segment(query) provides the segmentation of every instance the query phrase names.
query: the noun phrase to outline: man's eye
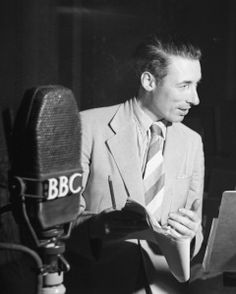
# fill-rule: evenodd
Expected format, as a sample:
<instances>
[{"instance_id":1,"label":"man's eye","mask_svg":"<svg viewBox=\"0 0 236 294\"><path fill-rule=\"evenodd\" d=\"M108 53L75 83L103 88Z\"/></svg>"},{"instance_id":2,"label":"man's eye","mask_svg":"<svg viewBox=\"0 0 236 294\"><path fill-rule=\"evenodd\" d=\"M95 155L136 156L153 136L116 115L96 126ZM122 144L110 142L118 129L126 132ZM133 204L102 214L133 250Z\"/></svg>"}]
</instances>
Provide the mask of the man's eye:
<instances>
[{"instance_id":1,"label":"man's eye","mask_svg":"<svg viewBox=\"0 0 236 294\"><path fill-rule=\"evenodd\" d=\"M187 89L191 86L188 84L184 84L179 87L183 89Z\"/></svg>"}]
</instances>

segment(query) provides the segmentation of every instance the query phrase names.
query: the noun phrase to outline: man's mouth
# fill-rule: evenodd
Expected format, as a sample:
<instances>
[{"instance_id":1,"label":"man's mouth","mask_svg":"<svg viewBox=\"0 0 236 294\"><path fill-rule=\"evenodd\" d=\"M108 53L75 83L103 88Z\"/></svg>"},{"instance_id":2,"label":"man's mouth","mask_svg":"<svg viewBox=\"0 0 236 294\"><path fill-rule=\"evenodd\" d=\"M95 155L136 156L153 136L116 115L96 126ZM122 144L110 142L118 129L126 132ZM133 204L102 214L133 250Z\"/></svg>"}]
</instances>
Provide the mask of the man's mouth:
<instances>
[{"instance_id":1,"label":"man's mouth","mask_svg":"<svg viewBox=\"0 0 236 294\"><path fill-rule=\"evenodd\" d=\"M180 112L181 110L181 115L185 115L184 116L188 114L190 108L179 108Z\"/></svg>"}]
</instances>

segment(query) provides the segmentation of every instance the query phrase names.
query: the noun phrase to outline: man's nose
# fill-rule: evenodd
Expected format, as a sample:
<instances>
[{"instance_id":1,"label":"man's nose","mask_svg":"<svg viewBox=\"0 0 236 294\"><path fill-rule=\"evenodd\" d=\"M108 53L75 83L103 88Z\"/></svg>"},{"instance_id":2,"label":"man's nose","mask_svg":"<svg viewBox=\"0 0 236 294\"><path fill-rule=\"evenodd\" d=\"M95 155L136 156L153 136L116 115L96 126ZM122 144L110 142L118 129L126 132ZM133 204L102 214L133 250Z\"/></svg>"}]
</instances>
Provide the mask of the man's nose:
<instances>
[{"instance_id":1,"label":"man's nose","mask_svg":"<svg viewBox=\"0 0 236 294\"><path fill-rule=\"evenodd\" d=\"M197 89L194 89L192 92L190 97L189 98L188 103L192 104L193 105L198 105L200 102L199 95L198 97Z\"/></svg>"}]
</instances>

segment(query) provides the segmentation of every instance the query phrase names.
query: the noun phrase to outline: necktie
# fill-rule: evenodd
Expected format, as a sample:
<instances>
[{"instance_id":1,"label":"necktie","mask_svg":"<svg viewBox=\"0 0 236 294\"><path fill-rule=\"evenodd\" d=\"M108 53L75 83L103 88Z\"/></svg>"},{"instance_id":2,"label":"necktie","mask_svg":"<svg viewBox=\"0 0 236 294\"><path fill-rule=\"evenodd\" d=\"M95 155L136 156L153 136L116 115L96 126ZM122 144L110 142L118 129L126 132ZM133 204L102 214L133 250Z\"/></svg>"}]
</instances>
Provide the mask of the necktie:
<instances>
[{"instance_id":1,"label":"necktie","mask_svg":"<svg viewBox=\"0 0 236 294\"><path fill-rule=\"evenodd\" d=\"M147 155L146 165L143 178L144 183L145 195L145 200L147 207L151 213L155 214L160 206L163 198L164 192L164 181L163 162L162 147L163 139L161 136L161 127L154 123L150 126L151 136L148 152Z\"/></svg>"}]
</instances>

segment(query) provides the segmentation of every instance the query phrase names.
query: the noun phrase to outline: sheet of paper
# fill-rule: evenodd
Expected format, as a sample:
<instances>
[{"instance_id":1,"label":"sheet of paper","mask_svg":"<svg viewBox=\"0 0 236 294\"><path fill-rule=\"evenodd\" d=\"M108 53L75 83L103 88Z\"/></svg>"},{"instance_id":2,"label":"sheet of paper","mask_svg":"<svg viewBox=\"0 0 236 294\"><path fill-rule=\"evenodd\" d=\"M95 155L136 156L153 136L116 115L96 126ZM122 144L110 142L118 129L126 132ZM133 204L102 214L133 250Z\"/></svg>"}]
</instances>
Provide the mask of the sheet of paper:
<instances>
[{"instance_id":1,"label":"sheet of paper","mask_svg":"<svg viewBox=\"0 0 236 294\"><path fill-rule=\"evenodd\" d=\"M211 229L209 235L208 241L205 252L202 264L204 271L208 272L211 260L215 238L217 226L218 224L218 218L213 218L211 226Z\"/></svg>"},{"instance_id":2,"label":"sheet of paper","mask_svg":"<svg viewBox=\"0 0 236 294\"><path fill-rule=\"evenodd\" d=\"M205 271L214 273L229 271L236 271L236 191L225 191L223 194L221 203L217 222L213 222L212 227L211 233L209 236L208 244L203 263Z\"/></svg>"}]
</instances>

